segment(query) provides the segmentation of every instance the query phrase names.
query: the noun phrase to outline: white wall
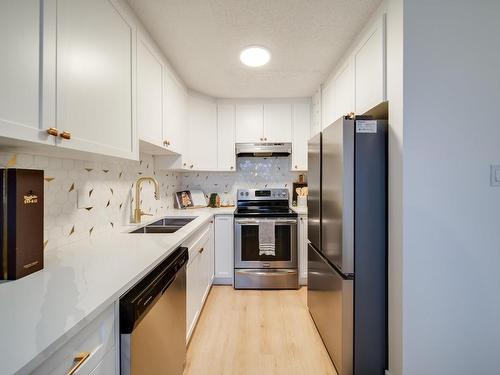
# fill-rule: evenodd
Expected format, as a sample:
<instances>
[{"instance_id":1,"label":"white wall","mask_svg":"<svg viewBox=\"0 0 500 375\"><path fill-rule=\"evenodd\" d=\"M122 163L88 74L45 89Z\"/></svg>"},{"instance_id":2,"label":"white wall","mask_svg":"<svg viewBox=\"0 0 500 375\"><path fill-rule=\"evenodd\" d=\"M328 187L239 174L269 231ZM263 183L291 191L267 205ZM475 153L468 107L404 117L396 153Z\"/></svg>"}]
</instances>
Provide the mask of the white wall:
<instances>
[{"instance_id":1,"label":"white wall","mask_svg":"<svg viewBox=\"0 0 500 375\"><path fill-rule=\"evenodd\" d=\"M403 313L403 366L405 375L499 374L500 370L499 358L500 346L500 187L490 187L489 164L500 164L500 125L497 112L500 104L500 2L496 0L471 1L467 0L409 0L405 2L404 17L404 203Z\"/></svg>"}]
</instances>

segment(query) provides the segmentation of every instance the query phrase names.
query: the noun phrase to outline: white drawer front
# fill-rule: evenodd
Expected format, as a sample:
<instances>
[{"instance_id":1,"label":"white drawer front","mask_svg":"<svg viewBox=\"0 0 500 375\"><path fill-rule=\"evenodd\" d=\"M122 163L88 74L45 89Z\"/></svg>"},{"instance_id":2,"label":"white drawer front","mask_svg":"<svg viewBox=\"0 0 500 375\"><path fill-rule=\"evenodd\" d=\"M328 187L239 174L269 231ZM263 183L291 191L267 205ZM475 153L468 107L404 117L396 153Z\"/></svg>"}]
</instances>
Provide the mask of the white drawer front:
<instances>
[{"instance_id":1,"label":"white drawer front","mask_svg":"<svg viewBox=\"0 0 500 375\"><path fill-rule=\"evenodd\" d=\"M73 337L39 367L32 373L39 375L60 375L66 375L76 363L75 358L78 354L87 352L91 354L84 360L82 364L75 373L81 375L90 374L99 364L103 359L107 352L111 351L115 346L115 316L114 305L112 305Z\"/></svg>"},{"instance_id":2,"label":"white drawer front","mask_svg":"<svg viewBox=\"0 0 500 375\"><path fill-rule=\"evenodd\" d=\"M115 348L112 349L114 350L109 351L105 356L101 363L92 371L90 375L112 375L117 373L116 358Z\"/></svg>"}]
</instances>

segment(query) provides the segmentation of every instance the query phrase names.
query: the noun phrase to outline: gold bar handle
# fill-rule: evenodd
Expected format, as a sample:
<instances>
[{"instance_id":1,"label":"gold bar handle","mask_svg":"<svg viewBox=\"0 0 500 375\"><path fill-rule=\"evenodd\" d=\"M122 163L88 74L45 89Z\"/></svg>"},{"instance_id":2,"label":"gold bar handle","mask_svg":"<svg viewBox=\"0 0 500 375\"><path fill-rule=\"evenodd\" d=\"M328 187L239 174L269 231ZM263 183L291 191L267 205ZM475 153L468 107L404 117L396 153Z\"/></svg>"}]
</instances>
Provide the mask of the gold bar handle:
<instances>
[{"instance_id":1,"label":"gold bar handle","mask_svg":"<svg viewBox=\"0 0 500 375\"><path fill-rule=\"evenodd\" d=\"M63 131L60 135L60 137L64 139L69 140L71 139L71 133L66 131Z\"/></svg>"},{"instance_id":2,"label":"gold bar handle","mask_svg":"<svg viewBox=\"0 0 500 375\"><path fill-rule=\"evenodd\" d=\"M47 129L47 133L52 136L58 136L58 129L53 127L51 127Z\"/></svg>"},{"instance_id":3,"label":"gold bar handle","mask_svg":"<svg viewBox=\"0 0 500 375\"><path fill-rule=\"evenodd\" d=\"M74 358L73 362L74 364L72 368L68 371L67 375L73 375L83 364L90 356L91 352L79 352Z\"/></svg>"}]
</instances>

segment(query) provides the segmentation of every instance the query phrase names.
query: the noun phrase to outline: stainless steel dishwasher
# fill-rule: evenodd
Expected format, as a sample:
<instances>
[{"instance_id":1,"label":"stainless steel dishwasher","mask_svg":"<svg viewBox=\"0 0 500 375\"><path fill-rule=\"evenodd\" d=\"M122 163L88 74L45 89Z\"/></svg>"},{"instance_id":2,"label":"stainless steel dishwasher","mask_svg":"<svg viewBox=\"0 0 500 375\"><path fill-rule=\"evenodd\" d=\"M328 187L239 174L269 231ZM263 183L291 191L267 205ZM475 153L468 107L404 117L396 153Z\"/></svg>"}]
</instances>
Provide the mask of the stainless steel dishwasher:
<instances>
[{"instance_id":1,"label":"stainless steel dishwasher","mask_svg":"<svg viewBox=\"0 0 500 375\"><path fill-rule=\"evenodd\" d=\"M186 358L186 266L188 259L188 249L184 247L179 247L172 254L120 298L120 366L122 375L166 374L171 375L182 375Z\"/></svg>"}]
</instances>

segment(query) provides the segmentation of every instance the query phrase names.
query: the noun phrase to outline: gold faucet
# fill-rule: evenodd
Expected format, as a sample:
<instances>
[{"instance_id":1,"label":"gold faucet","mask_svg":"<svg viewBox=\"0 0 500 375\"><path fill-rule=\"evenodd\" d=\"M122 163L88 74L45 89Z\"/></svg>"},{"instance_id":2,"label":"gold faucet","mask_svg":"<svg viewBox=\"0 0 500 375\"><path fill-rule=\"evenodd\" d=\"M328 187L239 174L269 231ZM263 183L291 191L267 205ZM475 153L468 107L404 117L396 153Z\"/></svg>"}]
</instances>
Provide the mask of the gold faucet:
<instances>
[{"instance_id":1,"label":"gold faucet","mask_svg":"<svg viewBox=\"0 0 500 375\"><path fill-rule=\"evenodd\" d=\"M133 223L140 223L142 216L146 215L153 216L143 212L140 207L140 189L142 182L147 181L153 181L155 188L154 196L157 201L160 197L159 188L159 184L157 180L153 177L141 177L137 179L136 184L135 205Z\"/></svg>"}]
</instances>

